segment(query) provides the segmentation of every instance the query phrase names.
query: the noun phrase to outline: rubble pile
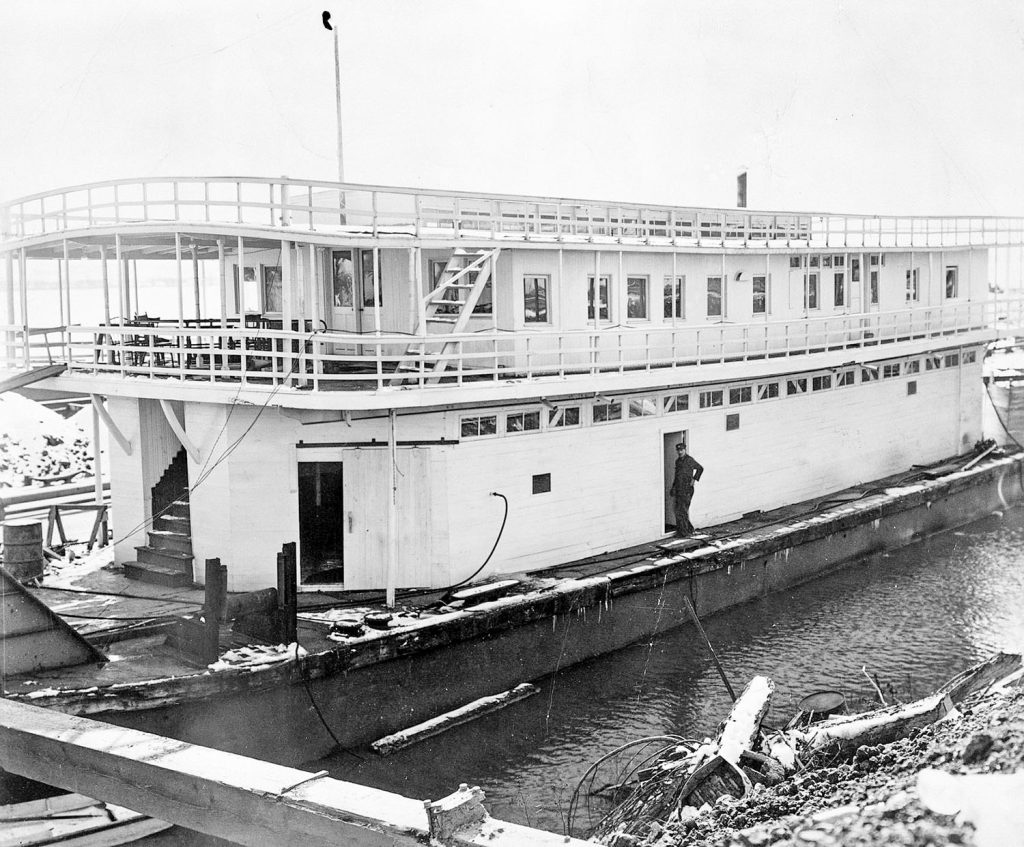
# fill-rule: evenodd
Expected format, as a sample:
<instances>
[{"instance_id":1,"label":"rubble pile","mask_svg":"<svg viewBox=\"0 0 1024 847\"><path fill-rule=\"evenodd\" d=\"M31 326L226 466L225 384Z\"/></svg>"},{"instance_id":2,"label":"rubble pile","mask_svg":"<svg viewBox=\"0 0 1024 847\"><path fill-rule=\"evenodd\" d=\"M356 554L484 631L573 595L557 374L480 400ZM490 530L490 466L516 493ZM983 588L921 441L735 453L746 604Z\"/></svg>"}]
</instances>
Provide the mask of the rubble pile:
<instances>
[{"instance_id":1,"label":"rubble pile","mask_svg":"<svg viewBox=\"0 0 1024 847\"><path fill-rule=\"evenodd\" d=\"M80 473L92 474L92 453L91 440L74 421L65 419L40 404L12 392L0 395L0 488L15 488L35 484L40 480Z\"/></svg>"},{"instance_id":2,"label":"rubble pile","mask_svg":"<svg viewBox=\"0 0 1024 847\"><path fill-rule=\"evenodd\" d=\"M613 847L687 847L693 845L748 847L755 845L920 845L978 844L982 847L1024 843L1024 770L1024 679L1019 656L1001 654L956 678L926 700L855 716L844 716L778 732L758 730L753 746L779 754L784 742L794 754L791 766L782 753L770 775L762 765L770 752L748 759L748 749L732 769L722 738L751 689L749 685L716 739L705 743L696 768L688 768L680 756L677 768L645 774L629 795L596 827L595 840Z\"/></svg>"}]
</instances>

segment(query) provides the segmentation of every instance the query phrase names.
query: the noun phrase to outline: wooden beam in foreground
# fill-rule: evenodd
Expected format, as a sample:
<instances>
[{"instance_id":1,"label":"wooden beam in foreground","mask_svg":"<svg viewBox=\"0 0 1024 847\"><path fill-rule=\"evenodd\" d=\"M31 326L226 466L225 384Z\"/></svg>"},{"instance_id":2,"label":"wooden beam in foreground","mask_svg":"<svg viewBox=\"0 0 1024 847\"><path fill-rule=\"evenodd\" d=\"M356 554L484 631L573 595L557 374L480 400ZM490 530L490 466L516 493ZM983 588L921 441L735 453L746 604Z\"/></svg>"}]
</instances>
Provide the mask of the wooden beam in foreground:
<instances>
[{"instance_id":1,"label":"wooden beam in foreground","mask_svg":"<svg viewBox=\"0 0 1024 847\"><path fill-rule=\"evenodd\" d=\"M421 847L430 837L450 847L477 845L495 847L581 847L589 843L493 819L483 810L481 791L465 787L437 803L428 803L311 773L0 698L0 767L23 776L131 808L146 815L244 845L302 844L306 847L335 847L339 844Z\"/></svg>"}]
</instances>

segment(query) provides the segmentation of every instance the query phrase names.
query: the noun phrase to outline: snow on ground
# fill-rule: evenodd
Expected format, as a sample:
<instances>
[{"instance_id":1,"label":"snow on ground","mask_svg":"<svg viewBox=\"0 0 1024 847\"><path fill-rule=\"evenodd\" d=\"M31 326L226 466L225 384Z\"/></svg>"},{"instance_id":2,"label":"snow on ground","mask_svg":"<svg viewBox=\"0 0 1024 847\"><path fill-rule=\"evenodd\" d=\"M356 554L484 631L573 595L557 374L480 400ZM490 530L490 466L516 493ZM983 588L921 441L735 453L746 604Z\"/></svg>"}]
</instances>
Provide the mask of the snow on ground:
<instances>
[{"instance_id":1,"label":"snow on ground","mask_svg":"<svg viewBox=\"0 0 1024 847\"><path fill-rule=\"evenodd\" d=\"M92 448L90 435L79 426L79 420L65 419L55 412L36 402L12 392L0 394L0 488L16 488L32 484L32 478L58 476L77 471L87 473L92 473Z\"/></svg>"}]
</instances>

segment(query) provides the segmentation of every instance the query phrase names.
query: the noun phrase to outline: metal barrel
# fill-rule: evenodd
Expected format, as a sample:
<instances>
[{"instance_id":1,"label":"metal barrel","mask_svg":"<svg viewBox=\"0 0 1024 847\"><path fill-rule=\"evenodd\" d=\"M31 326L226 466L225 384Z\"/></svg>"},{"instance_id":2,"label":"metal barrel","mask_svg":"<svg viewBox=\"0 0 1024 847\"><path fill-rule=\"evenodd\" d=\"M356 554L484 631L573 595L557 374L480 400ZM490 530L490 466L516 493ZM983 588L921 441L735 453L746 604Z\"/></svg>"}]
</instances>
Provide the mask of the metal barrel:
<instances>
[{"instance_id":1,"label":"metal barrel","mask_svg":"<svg viewBox=\"0 0 1024 847\"><path fill-rule=\"evenodd\" d=\"M26 581L43 575L44 565L42 534L42 523L33 521L8 521L3 524L3 565L12 576L20 581Z\"/></svg>"}]
</instances>

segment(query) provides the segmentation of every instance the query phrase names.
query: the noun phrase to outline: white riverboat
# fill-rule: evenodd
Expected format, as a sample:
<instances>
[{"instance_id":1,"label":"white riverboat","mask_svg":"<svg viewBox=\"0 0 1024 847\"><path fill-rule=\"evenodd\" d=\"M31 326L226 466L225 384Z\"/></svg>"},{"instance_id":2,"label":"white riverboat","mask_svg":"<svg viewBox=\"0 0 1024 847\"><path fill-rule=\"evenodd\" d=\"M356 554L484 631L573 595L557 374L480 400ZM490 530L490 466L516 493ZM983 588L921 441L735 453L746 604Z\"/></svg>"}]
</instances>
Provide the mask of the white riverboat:
<instances>
[{"instance_id":1,"label":"white riverboat","mask_svg":"<svg viewBox=\"0 0 1024 847\"><path fill-rule=\"evenodd\" d=\"M998 281L1020 276L1024 221L1018 218L866 216L688 208L419 190L284 179L197 178L114 181L51 191L3 205L0 247L8 381L92 395L97 418L107 427L117 559L137 579L203 581L203 560L217 556L226 567L231 591L273 585L281 543L299 542L299 589L387 589L452 586L475 573L501 535L481 577L536 569L659 538L674 528L670 486L675 444L683 440L705 467L690 516L698 527L798 501L963 452L982 437L982 360L987 343L1021 326L1021 299L998 294Z\"/></svg>"}]
</instances>

